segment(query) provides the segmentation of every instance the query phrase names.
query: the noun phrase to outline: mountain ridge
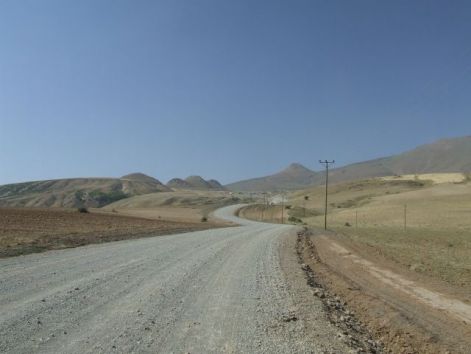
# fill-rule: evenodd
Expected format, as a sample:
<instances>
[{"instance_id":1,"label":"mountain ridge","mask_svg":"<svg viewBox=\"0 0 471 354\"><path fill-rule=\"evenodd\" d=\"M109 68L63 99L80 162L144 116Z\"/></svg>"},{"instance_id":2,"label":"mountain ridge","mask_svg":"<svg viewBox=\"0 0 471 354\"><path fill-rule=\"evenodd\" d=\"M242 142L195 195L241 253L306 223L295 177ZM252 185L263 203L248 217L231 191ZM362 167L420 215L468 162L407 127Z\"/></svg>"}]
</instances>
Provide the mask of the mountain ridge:
<instances>
[{"instance_id":1,"label":"mountain ridge","mask_svg":"<svg viewBox=\"0 0 471 354\"><path fill-rule=\"evenodd\" d=\"M224 186L218 181L213 179L209 180L206 180L200 176L196 175L191 175L184 179L178 178L174 178L167 182L166 186L173 189L208 190L225 190Z\"/></svg>"},{"instance_id":2,"label":"mountain ridge","mask_svg":"<svg viewBox=\"0 0 471 354\"><path fill-rule=\"evenodd\" d=\"M36 181L8 184L0 186L0 206L19 207L100 207L114 201L132 196L150 193L172 191L155 178L139 173L135 174L127 175L122 178L102 178L98 177L88 178L73 178L59 179Z\"/></svg>"},{"instance_id":3,"label":"mountain ridge","mask_svg":"<svg viewBox=\"0 0 471 354\"><path fill-rule=\"evenodd\" d=\"M466 173L471 171L471 135L462 137L442 139L428 144L421 145L411 150L395 155L358 162L336 168L331 169L329 175L329 181L338 182L393 175L441 172L461 172ZM224 187L234 191L271 191L297 189L325 182L324 172L311 170L299 163L292 163L288 167L277 173L271 175L244 180L228 184Z\"/></svg>"}]
</instances>

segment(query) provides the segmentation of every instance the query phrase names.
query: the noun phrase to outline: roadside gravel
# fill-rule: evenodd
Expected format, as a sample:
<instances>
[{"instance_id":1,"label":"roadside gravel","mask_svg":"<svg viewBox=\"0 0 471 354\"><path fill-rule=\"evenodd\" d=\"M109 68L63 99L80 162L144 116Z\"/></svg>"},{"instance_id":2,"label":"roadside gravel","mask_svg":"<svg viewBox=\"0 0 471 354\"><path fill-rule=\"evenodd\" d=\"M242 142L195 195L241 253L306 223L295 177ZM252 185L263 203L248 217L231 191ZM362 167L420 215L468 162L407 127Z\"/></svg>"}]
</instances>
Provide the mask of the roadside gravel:
<instances>
[{"instance_id":1,"label":"roadside gravel","mask_svg":"<svg viewBox=\"0 0 471 354\"><path fill-rule=\"evenodd\" d=\"M294 245L296 228L290 226L259 223L239 219L232 215L237 206L217 210L215 217L237 222L243 226L183 234L123 241L23 256L0 260L0 352L5 353L301 353L348 353L350 348L337 339L337 331L329 323L318 299L311 296L296 258Z\"/></svg>"}]
</instances>

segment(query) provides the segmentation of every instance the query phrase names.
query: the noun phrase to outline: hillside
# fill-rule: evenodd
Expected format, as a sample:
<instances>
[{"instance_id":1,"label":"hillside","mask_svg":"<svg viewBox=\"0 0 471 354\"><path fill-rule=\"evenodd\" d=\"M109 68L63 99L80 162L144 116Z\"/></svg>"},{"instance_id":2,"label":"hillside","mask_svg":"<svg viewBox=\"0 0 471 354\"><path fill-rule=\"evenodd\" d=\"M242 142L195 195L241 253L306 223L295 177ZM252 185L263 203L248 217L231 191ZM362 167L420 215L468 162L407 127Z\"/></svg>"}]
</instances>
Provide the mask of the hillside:
<instances>
[{"instance_id":1,"label":"hillside","mask_svg":"<svg viewBox=\"0 0 471 354\"><path fill-rule=\"evenodd\" d=\"M121 177L120 179L123 180L127 180L141 182L155 184L162 184L161 182L153 177L146 175L142 173L132 173Z\"/></svg>"},{"instance_id":2,"label":"hillside","mask_svg":"<svg viewBox=\"0 0 471 354\"><path fill-rule=\"evenodd\" d=\"M200 221L202 217L211 218L210 213L216 209L228 205L244 203L251 203L255 201L251 196L242 194L234 195L226 191L222 191L180 190L170 192L154 193L136 196L117 201L108 205L104 209L110 211L114 211L120 214L144 217L149 218L179 221Z\"/></svg>"},{"instance_id":3,"label":"hillside","mask_svg":"<svg viewBox=\"0 0 471 354\"><path fill-rule=\"evenodd\" d=\"M211 185L205 180L202 177L198 176L190 176L185 179L185 180L193 189L202 190L208 190L212 189Z\"/></svg>"},{"instance_id":4,"label":"hillside","mask_svg":"<svg viewBox=\"0 0 471 354\"><path fill-rule=\"evenodd\" d=\"M218 181L213 179L207 181L214 191L215 190L225 190L224 186Z\"/></svg>"},{"instance_id":5,"label":"hillside","mask_svg":"<svg viewBox=\"0 0 471 354\"><path fill-rule=\"evenodd\" d=\"M191 189L192 187L193 186L186 181L182 179L178 178L174 178L167 182L167 187L174 189Z\"/></svg>"},{"instance_id":6,"label":"hillside","mask_svg":"<svg viewBox=\"0 0 471 354\"><path fill-rule=\"evenodd\" d=\"M215 179L210 180L206 180L199 176L189 176L184 180L179 178L175 178L171 180L167 183L166 186L175 190L192 190L211 191L209 190L222 191L226 189Z\"/></svg>"},{"instance_id":7,"label":"hillside","mask_svg":"<svg viewBox=\"0 0 471 354\"><path fill-rule=\"evenodd\" d=\"M11 184L0 186L0 206L21 207L100 207L117 200L131 196L164 191L169 191L170 189L151 177L141 174L132 174L119 179L115 178L81 178L50 180L29 182L15 184Z\"/></svg>"},{"instance_id":8,"label":"hillside","mask_svg":"<svg viewBox=\"0 0 471 354\"><path fill-rule=\"evenodd\" d=\"M230 190L239 191L273 191L287 189L298 189L315 183L318 173L310 170L302 165L297 163L293 163L285 169L278 173L269 176L256 178L242 181L226 185L225 187Z\"/></svg>"},{"instance_id":9,"label":"hillside","mask_svg":"<svg viewBox=\"0 0 471 354\"><path fill-rule=\"evenodd\" d=\"M471 171L471 136L440 140L431 144L422 145L412 150L396 155L352 164L342 167L332 169L329 177L332 182L339 182L357 180L366 178L398 175L448 172L460 172L467 173ZM229 190L240 191L255 191L288 190L299 189L311 185L316 185L324 182L324 171L313 171L299 164L292 164L286 169L278 173L269 176L256 178L233 183L226 186Z\"/></svg>"}]
</instances>

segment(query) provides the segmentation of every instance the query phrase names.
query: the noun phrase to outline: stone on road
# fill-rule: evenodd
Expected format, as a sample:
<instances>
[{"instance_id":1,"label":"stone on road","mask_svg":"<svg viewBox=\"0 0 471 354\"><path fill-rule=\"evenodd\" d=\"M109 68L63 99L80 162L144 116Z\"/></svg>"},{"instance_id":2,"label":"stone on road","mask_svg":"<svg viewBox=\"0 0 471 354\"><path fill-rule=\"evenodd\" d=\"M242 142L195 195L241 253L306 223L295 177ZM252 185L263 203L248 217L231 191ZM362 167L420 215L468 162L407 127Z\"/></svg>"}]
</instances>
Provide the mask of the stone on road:
<instances>
[{"instance_id":1,"label":"stone on road","mask_svg":"<svg viewBox=\"0 0 471 354\"><path fill-rule=\"evenodd\" d=\"M337 332L327 321L320 302L310 293L296 259L294 250L295 228L291 226L260 223L238 219L233 214L237 206L219 209L216 216L238 222L241 226L175 235L116 242L18 257L0 260L0 353L295 353L348 352L348 348L336 339Z\"/></svg>"}]
</instances>

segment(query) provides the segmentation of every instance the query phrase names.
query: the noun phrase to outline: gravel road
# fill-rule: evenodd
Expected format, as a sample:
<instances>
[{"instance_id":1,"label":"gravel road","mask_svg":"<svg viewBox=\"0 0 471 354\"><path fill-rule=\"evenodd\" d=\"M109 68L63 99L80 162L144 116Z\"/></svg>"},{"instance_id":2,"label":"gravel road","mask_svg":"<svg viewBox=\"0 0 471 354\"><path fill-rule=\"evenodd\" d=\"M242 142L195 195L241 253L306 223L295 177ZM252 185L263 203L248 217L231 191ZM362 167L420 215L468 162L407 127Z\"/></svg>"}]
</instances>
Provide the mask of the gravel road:
<instances>
[{"instance_id":1,"label":"gravel road","mask_svg":"<svg viewBox=\"0 0 471 354\"><path fill-rule=\"evenodd\" d=\"M345 353L350 350L337 339L337 331L327 321L320 302L310 292L294 253L295 228L291 226L259 223L239 219L233 216L236 206L219 209L215 216L237 222L243 226L88 246L0 260L0 353L289 353Z\"/></svg>"}]
</instances>

